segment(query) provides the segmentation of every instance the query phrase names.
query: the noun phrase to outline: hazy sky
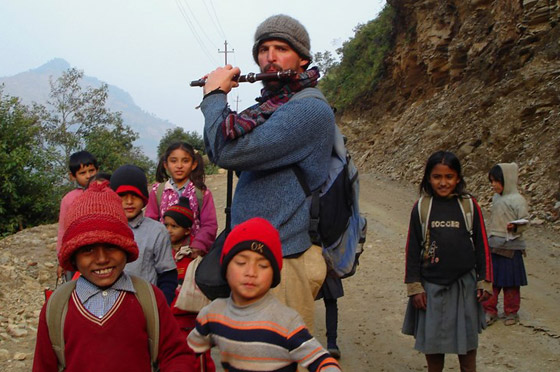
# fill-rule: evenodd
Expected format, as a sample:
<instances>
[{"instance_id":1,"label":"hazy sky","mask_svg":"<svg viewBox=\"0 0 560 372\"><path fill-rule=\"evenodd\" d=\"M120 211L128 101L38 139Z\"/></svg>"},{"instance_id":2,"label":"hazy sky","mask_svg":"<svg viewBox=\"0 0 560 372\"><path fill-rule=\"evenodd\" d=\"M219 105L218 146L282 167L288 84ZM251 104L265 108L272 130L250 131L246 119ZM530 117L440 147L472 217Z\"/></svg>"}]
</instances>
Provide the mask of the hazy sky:
<instances>
[{"instance_id":1,"label":"hazy sky","mask_svg":"<svg viewBox=\"0 0 560 372\"><path fill-rule=\"evenodd\" d=\"M89 75L126 90L141 108L188 130L202 131L203 117L199 110L195 110L201 99L201 88L190 88L187 84L224 63L224 41L228 40L228 50L234 48L234 54L228 54L228 62L241 68L242 73L259 72L251 54L254 32L259 23L271 15L282 13L298 19L310 32L312 53L327 50L333 51L353 35L353 28L358 24L374 19L385 4L385 0L319 1L304 1L290 0L268 2L262 1L234 0L0 0L0 76L10 76L39 66L54 58L62 58ZM230 105L235 109L237 104L235 100L239 96L239 109L249 106L258 95L261 84L243 84L230 95Z\"/></svg>"}]
</instances>

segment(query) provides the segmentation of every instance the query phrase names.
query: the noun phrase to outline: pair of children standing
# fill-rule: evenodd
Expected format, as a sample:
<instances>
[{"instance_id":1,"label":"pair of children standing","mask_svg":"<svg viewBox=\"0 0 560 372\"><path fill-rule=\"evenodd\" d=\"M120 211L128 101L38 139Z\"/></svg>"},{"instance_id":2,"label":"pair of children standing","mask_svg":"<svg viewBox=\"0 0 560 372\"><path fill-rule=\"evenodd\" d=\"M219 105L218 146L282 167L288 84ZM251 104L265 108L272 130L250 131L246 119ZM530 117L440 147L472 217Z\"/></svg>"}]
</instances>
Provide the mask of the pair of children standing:
<instances>
[{"instance_id":1,"label":"pair of children standing","mask_svg":"<svg viewBox=\"0 0 560 372\"><path fill-rule=\"evenodd\" d=\"M520 236L526 221L518 221L529 217L526 201L517 191L517 164L498 164L489 171L489 179L495 192L492 204L489 240L487 236L481 211L476 200L466 193L459 160L453 153L441 151L432 154L428 160L420 187L420 192L430 199L427 215L422 215L422 198L415 204L411 216L406 251L406 267L405 282L407 286L409 301L403 326L403 333L415 336L415 348L425 354L429 371L443 371L445 353L458 353L461 371L476 371L476 352L478 345L478 333L497 318L497 298L500 291L504 287L504 308L506 315L505 325L515 324L519 307L519 286L527 284L522 255L526 244ZM472 201L470 211L466 209L465 199Z\"/></svg>"}]
</instances>

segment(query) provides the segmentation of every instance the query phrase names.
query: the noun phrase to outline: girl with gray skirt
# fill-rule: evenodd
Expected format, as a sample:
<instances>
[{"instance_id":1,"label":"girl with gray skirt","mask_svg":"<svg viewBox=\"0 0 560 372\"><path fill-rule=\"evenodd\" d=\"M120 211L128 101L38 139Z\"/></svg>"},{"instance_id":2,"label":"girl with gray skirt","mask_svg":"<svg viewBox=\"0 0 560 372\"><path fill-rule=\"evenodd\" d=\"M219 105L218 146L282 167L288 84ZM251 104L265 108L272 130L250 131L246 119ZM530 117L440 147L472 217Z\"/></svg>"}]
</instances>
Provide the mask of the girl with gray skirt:
<instances>
[{"instance_id":1,"label":"girl with gray skirt","mask_svg":"<svg viewBox=\"0 0 560 372\"><path fill-rule=\"evenodd\" d=\"M427 162L420 190L423 198L414 205L411 215L406 252L406 269L405 278L409 299L402 331L415 337L415 349L425 354L429 372L443 371L445 353L458 354L461 371L476 371L476 352L478 345L478 335L486 325L484 313L481 302L489 298L492 290L492 263L482 213L476 200L466 193L459 160L453 153L440 151L431 155Z\"/></svg>"}]
</instances>

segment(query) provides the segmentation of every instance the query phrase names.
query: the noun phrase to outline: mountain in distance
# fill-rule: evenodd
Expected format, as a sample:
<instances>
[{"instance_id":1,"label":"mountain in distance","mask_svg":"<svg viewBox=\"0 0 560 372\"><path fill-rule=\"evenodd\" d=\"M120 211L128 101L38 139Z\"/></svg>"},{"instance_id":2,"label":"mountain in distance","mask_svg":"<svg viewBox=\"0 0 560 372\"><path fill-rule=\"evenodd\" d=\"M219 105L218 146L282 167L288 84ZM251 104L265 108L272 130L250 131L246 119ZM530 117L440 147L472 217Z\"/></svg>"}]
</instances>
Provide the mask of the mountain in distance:
<instances>
[{"instance_id":1,"label":"mountain in distance","mask_svg":"<svg viewBox=\"0 0 560 372\"><path fill-rule=\"evenodd\" d=\"M124 124L130 127L139 134L139 138L135 141L135 145L139 146L148 157L155 160L157 156L157 147L162 136L168 129L177 127L175 124L157 117L153 114L144 111L136 105L129 93L116 86L108 84L108 92L107 107L113 112L121 112ZM39 67L8 77L0 77L0 85L4 84L4 94L19 97L25 105L34 102L45 105L49 97L50 89L49 78L56 79L65 71L72 67L65 59L56 58ZM98 79L84 74L82 81L82 87L90 86L98 89L103 83Z\"/></svg>"}]
</instances>

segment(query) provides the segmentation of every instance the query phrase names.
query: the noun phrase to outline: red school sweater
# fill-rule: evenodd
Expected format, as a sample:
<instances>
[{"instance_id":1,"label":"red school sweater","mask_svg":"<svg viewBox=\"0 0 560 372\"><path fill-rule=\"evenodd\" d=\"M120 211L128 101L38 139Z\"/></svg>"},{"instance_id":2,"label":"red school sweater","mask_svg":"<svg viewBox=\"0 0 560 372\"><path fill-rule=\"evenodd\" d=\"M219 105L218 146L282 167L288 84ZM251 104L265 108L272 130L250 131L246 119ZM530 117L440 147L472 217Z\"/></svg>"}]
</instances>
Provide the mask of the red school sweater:
<instances>
[{"instance_id":1,"label":"red school sweater","mask_svg":"<svg viewBox=\"0 0 560 372\"><path fill-rule=\"evenodd\" d=\"M141 306L133 293L123 291L109 312L102 318L98 318L88 312L78 299L75 291L69 301L64 330L66 366L66 372L78 371L82 372L97 371L115 372L132 371L151 372L146 321ZM154 288L160 320L160 334L158 360L160 371L177 372L193 371L194 358L192 354L188 353L186 345L162 293ZM46 309L44 305L40 315L33 368L34 372L57 371L57 360L50 341L46 321Z\"/></svg>"}]
</instances>

